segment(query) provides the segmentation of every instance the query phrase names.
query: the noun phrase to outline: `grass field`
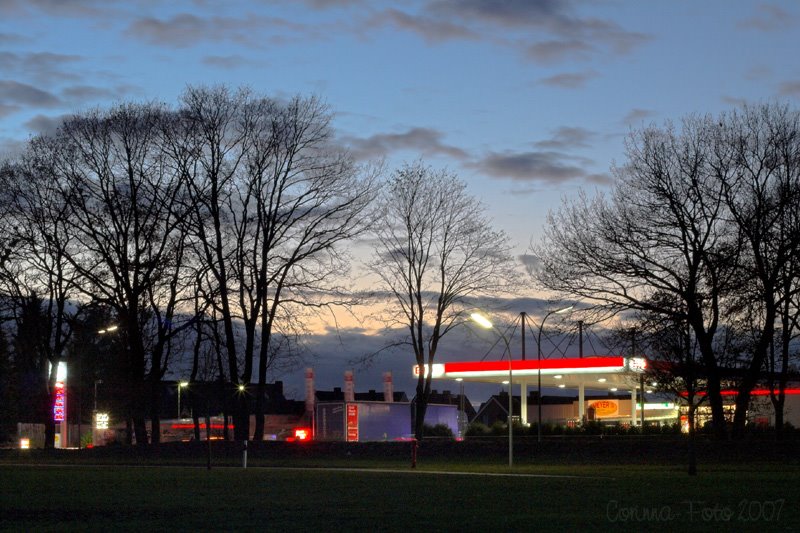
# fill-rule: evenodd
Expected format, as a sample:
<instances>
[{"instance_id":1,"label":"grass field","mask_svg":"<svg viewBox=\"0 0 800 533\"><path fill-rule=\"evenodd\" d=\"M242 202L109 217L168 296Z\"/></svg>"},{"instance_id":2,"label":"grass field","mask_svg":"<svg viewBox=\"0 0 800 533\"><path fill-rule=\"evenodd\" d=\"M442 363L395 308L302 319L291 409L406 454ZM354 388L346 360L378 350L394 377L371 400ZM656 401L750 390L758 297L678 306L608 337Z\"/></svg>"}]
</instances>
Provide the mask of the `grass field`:
<instances>
[{"instance_id":1,"label":"grass field","mask_svg":"<svg viewBox=\"0 0 800 533\"><path fill-rule=\"evenodd\" d=\"M772 461L753 463L719 462L702 466L698 477L689 477L682 466L662 464L545 464L523 460L511 471L496 460L426 458L415 471L401 457L377 458L368 455L352 460L287 450L298 457L266 461L255 451L247 469L233 466L237 462L215 450L215 465L207 471L200 455L190 458L194 466L170 466L177 462L166 452L155 458L138 457L121 467L119 458L87 453L80 461L66 452L28 457L7 453L0 462L1 529L8 531L160 531L164 530L263 531L601 531L791 531L800 529L800 466Z\"/></svg>"}]
</instances>

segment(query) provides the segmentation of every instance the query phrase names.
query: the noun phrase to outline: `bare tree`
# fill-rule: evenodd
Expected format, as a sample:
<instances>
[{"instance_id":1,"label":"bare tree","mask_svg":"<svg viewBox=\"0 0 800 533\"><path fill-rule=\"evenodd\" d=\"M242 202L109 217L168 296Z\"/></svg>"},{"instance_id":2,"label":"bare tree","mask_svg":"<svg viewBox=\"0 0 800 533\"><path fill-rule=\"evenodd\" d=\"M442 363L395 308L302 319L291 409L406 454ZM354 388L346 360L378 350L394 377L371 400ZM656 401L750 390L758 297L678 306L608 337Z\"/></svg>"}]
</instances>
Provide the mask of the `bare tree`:
<instances>
[{"instance_id":1,"label":"bare tree","mask_svg":"<svg viewBox=\"0 0 800 533\"><path fill-rule=\"evenodd\" d=\"M120 323L121 335L126 344L125 373L128 378L126 394L137 443L144 446L149 442L145 422L148 397L150 401L154 441L158 442L158 400L159 381L164 372L163 351L165 340L176 330L172 323L184 237L182 224L189 212L184 177L168 159L162 147L173 117L160 105L123 104L107 112L96 111L67 120L53 139L51 148L43 156L50 166L52 173L69 182L70 198L69 230L81 247L68 256L71 264L85 281L80 285L85 295L113 308ZM150 391L146 386L149 372Z\"/></svg>"},{"instance_id":2,"label":"bare tree","mask_svg":"<svg viewBox=\"0 0 800 533\"><path fill-rule=\"evenodd\" d=\"M258 356L256 395L256 424L254 439L263 439L264 398L267 373L277 352L272 342L286 318L285 310L291 305L328 305L343 299L335 284L336 274L346 271L347 257L340 253L340 244L365 230L369 204L375 193L375 177L357 168L347 154L333 145L329 111L315 98L296 97L284 103L240 91L232 94L225 88L190 88L182 98L187 143L175 153L186 154L185 167L192 177L191 189L198 206L195 213L195 244L199 257L208 271L216 308L222 321L229 377L237 387L234 420L235 439L246 440L249 434L249 388Z\"/></svg>"},{"instance_id":3,"label":"bare tree","mask_svg":"<svg viewBox=\"0 0 800 533\"><path fill-rule=\"evenodd\" d=\"M509 255L510 249L508 238L503 232L492 230L483 205L468 194L464 183L448 171L436 171L419 162L399 168L390 180L379 203L382 220L375 230L377 241L374 259L370 265L385 290L389 292L393 306L392 320L408 330L408 336L403 344L411 347L418 368L429 368L435 361L440 342L447 333L462 322L471 298L502 292L510 288L514 274ZM422 439L424 420L431 388L431 372L419 372L416 389L415 418L415 432L418 439Z\"/></svg>"},{"instance_id":4,"label":"bare tree","mask_svg":"<svg viewBox=\"0 0 800 533\"><path fill-rule=\"evenodd\" d=\"M546 288L568 294L614 312L630 309L668 317L677 324L688 324L693 330L709 380L708 391L714 426L720 436L726 432L720 385L720 372L714 341L720 322L724 298L731 285L739 254L735 239L724 230L724 208L721 185L708 167L709 140L715 122L709 117L694 118L684 120L681 134L670 125L663 129L653 127L630 134L627 144L627 164L613 169L617 179L610 197L599 193L593 200L582 193L577 200L567 201L559 212L550 214L543 241L534 251L543 262L537 278Z\"/></svg>"},{"instance_id":5,"label":"bare tree","mask_svg":"<svg viewBox=\"0 0 800 533\"><path fill-rule=\"evenodd\" d=\"M740 301L744 303L742 312L748 316L753 337L751 355L745 363L743 377L738 383L733 428L735 435L743 434L752 390L760 380L774 336L776 322L781 321L784 335L791 336L789 303L792 296L792 281L798 274L796 257L800 251L800 235L797 224L797 214L800 204L800 112L791 110L787 105L765 104L756 106L746 106L720 118L716 145L711 162L718 181L724 185L723 196L732 225L742 244L743 254L740 263Z\"/></svg>"},{"instance_id":6,"label":"bare tree","mask_svg":"<svg viewBox=\"0 0 800 533\"><path fill-rule=\"evenodd\" d=\"M614 170L618 181L610 198L600 195L590 202L583 194L578 201L566 204L560 213L550 216L545 239L539 250L545 265L540 278L546 287L578 296L613 311L631 309L654 314L691 327L702 357L713 421L718 436L727 433L720 391L726 376L738 375L734 435L741 435L745 426L751 391L760 379L781 303L792 294L784 282L797 274L791 263L798 250L798 231L789 231L788 213L797 209L800 142L797 113L784 106L766 104L719 116L684 119L680 133L670 125L660 129L655 127L632 133L627 144L627 164ZM747 330L752 340L748 351L735 359L723 360L733 352L720 353L715 338L721 330L741 337Z\"/></svg>"},{"instance_id":7,"label":"bare tree","mask_svg":"<svg viewBox=\"0 0 800 533\"><path fill-rule=\"evenodd\" d=\"M14 165L6 166L0 173L0 187L6 212L5 221L10 231L10 247L4 252L4 260L0 265L0 281L6 294L21 312L16 314L17 336L20 340L15 346L28 348L17 353L16 358L28 357L41 378L36 383L41 386L48 406L52 406L55 399L56 372L59 362L66 359L76 308L70 301L77 293L77 274L68 261L68 256L76 243L69 230L69 190L64 181L51 174L45 160L40 158L41 153L49 148L49 140L40 137L31 140L27 153ZM45 448L54 447L54 421L49 409L44 409ZM39 321L36 333L20 331L31 327L31 321ZM82 379L77 373L77 365L71 365L72 374ZM36 397L39 391L37 386L32 394ZM70 362L80 355L74 353Z\"/></svg>"},{"instance_id":8,"label":"bare tree","mask_svg":"<svg viewBox=\"0 0 800 533\"><path fill-rule=\"evenodd\" d=\"M641 347L648 355L648 365L646 371L646 379L653 382L657 390L668 392L686 406L688 434L688 475L697 475L697 461L695 449L696 417L698 408L707 401L707 382L693 329L685 323L677 323L661 314L641 313L635 330L641 332L640 339Z\"/></svg>"}]
</instances>

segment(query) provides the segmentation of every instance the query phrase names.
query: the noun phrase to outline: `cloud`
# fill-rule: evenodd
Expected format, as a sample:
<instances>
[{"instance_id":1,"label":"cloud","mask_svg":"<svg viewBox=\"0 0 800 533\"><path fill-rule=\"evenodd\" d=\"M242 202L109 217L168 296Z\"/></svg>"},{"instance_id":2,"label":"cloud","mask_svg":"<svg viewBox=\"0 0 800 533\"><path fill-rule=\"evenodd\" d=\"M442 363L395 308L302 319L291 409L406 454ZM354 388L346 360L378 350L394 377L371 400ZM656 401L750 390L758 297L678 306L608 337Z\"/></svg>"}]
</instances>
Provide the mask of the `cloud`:
<instances>
[{"instance_id":1,"label":"cloud","mask_svg":"<svg viewBox=\"0 0 800 533\"><path fill-rule=\"evenodd\" d=\"M738 107L740 107L748 103L748 99L736 97L725 95L722 97L722 101L727 104Z\"/></svg>"},{"instance_id":2,"label":"cloud","mask_svg":"<svg viewBox=\"0 0 800 533\"><path fill-rule=\"evenodd\" d=\"M366 26L387 24L402 30L407 30L418 34L429 42L437 42L450 39L476 39L480 36L474 31L464 26L455 24L447 20L439 20L424 16L411 15L396 9L388 9L372 16Z\"/></svg>"},{"instance_id":3,"label":"cloud","mask_svg":"<svg viewBox=\"0 0 800 533\"><path fill-rule=\"evenodd\" d=\"M62 103L57 97L50 93L29 85L11 80L0 80L0 100L5 100L5 105L9 105L8 103L33 106L50 107L56 106Z\"/></svg>"},{"instance_id":4,"label":"cloud","mask_svg":"<svg viewBox=\"0 0 800 533\"><path fill-rule=\"evenodd\" d=\"M17 34L9 33L0 33L0 44L16 44L25 42L27 39Z\"/></svg>"},{"instance_id":5,"label":"cloud","mask_svg":"<svg viewBox=\"0 0 800 533\"><path fill-rule=\"evenodd\" d=\"M62 90L62 96L66 99L72 102L81 102L101 100L115 99L120 96L118 91L109 88L85 85L77 85L67 87Z\"/></svg>"},{"instance_id":6,"label":"cloud","mask_svg":"<svg viewBox=\"0 0 800 533\"><path fill-rule=\"evenodd\" d=\"M319 9L323 10L326 9L348 7L366 4L366 0L300 0L305 4L315 9ZM298 3L296 2L288 2L291 3Z\"/></svg>"},{"instance_id":7,"label":"cloud","mask_svg":"<svg viewBox=\"0 0 800 533\"><path fill-rule=\"evenodd\" d=\"M589 142L597 137L596 133L581 127L572 127L564 126L554 130L552 138L542 141L535 142L536 147L550 149L568 149L578 147L586 147L590 146Z\"/></svg>"},{"instance_id":8,"label":"cloud","mask_svg":"<svg viewBox=\"0 0 800 533\"><path fill-rule=\"evenodd\" d=\"M640 122L646 119L654 117L656 114L654 111L645 109L638 108L634 108L625 115L621 121L624 124L629 125Z\"/></svg>"},{"instance_id":9,"label":"cloud","mask_svg":"<svg viewBox=\"0 0 800 533\"><path fill-rule=\"evenodd\" d=\"M307 35L314 34L308 26L283 19L249 15L241 18L218 16L204 18L188 13L181 13L167 19L160 19L153 17L144 17L135 21L125 30L125 34L157 46L189 47L202 42L235 42L252 46L263 44L263 32L269 29L302 32Z\"/></svg>"},{"instance_id":10,"label":"cloud","mask_svg":"<svg viewBox=\"0 0 800 533\"><path fill-rule=\"evenodd\" d=\"M613 178L610 174L606 173L594 173L586 175L585 180L589 183L598 185L603 186L611 185L613 182Z\"/></svg>"},{"instance_id":11,"label":"cloud","mask_svg":"<svg viewBox=\"0 0 800 533\"><path fill-rule=\"evenodd\" d=\"M430 43L452 40L481 40L517 50L525 57L538 62L549 63L570 59L590 60L600 54L624 55L652 39L650 35L626 30L614 21L578 16L576 6L581 6L569 0L426 0L415 8L407 7L403 10L390 8L369 14L357 25L358 31L367 32L384 25L415 33Z\"/></svg>"},{"instance_id":12,"label":"cloud","mask_svg":"<svg viewBox=\"0 0 800 533\"><path fill-rule=\"evenodd\" d=\"M588 42L572 39L574 40L553 40L536 43L528 46L526 51L526 55L533 60L543 63L552 63L562 61L570 58L587 59L591 52L595 51L595 47L591 46Z\"/></svg>"},{"instance_id":13,"label":"cloud","mask_svg":"<svg viewBox=\"0 0 800 533\"><path fill-rule=\"evenodd\" d=\"M744 78L751 81L762 81L766 78L772 75L772 70L770 67L762 65L757 65L748 69L744 74Z\"/></svg>"},{"instance_id":14,"label":"cloud","mask_svg":"<svg viewBox=\"0 0 800 533\"><path fill-rule=\"evenodd\" d=\"M468 155L462 149L442 142L443 134L438 130L420 127L415 127L401 133L378 134L362 139L350 137L341 140L350 147L355 157L362 160L381 158L392 152L403 150L416 151L424 155L444 155L464 160Z\"/></svg>"},{"instance_id":15,"label":"cloud","mask_svg":"<svg viewBox=\"0 0 800 533\"><path fill-rule=\"evenodd\" d=\"M67 71L74 63L82 60L82 56L46 52L17 54L10 52L0 52L0 71L11 72L28 75L40 83L48 84L60 80L78 79L78 75L72 71Z\"/></svg>"},{"instance_id":16,"label":"cloud","mask_svg":"<svg viewBox=\"0 0 800 533\"><path fill-rule=\"evenodd\" d=\"M555 151L543 151L513 152L508 151L501 153L491 152L480 161L467 165L496 178L509 178L513 180L526 182L535 181L556 184L585 177L587 173L583 168L573 163L575 158L567 154Z\"/></svg>"},{"instance_id":17,"label":"cloud","mask_svg":"<svg viewBox=\"0 0 800 533\"><path fill-rule=\"evenodd\" d=\"M517 257L519 262L523 265L527 272L537 272L541 267L542 262L540 257L536 255L532 254L522 254Z\"/></svg>"},{"instance_id":18,"label":"cloud","mask_svg":"<svg viewBox=\"0 0 800 533\"><path fill-rule=\"evenodd\" d=\"M11 115L15 113L21 109L19 106L11 105L0 103L0 118Z\"/></svg>"},{"instance_id":19,"label":"cloud","mask_svg":"<svg viewBox=\"0 0 800 533\"><path fill-rule=\"evenodd\" d=\"M587 72L565 73L559 74L540 79L540 83L547 85L564 88L568 88L572 89L583 88L589 80L598 77L598 73L591 71L585 71Z\"/></svg>"},{"instance_id":20,"label":"cloud","mask_svg":"<svg viewBox=\"0 0 800 533\"><path fill-rule=\"evenodd\" d=\"M471 24L488 25L525 33L527 55L534 60L545 62L557 61L569 57L587 59L591 53L599 53L603 50L609 50L616 54L626 54L651 39L650 35L626 30L613 21L579 16L573 8L576 4L568 0L434 0L428 4L428 12L448 20L459 19ZM538 42L530 44L531 37ZM551 37L542 39L537 38L546 35ZM530 30L535 30L539 33L532 34Z\"/></svg>"},{"instance_id":21,"label":"cloud","mask_svg":"<svg viewBox=\"0 0 800 533\"><path fill-rule=\"evenodd\" d=\"M770 32L790 29L796 26L798 21L798 17L788 12L782 8L776 5L766 4L761 4L756 7L756 13L742 20L738 23L738 27L748 29Z\"/></svg>"},{"instance_id":22,"label":"cloud","mask_svg":"<svg viewBox=\"0 0 800 533\"><path fill-rule=\"evenodd\" d=\"M0 161L13 158L23 153L26 145L26 142L19 139L9 138L0 138Z\"/></svg>"},{"instance_id":23,"label":"cloud","mask_svg":"<svg viewBox=\"0 0 800 533\"><path fill-rule=\"evenodd\" d=\"M212 55L203 57L202 62L204 64L213 67L225 69L233 69L240 68L253 63L251 60L247 59L240 55L228 55L224 56Z\"/></svg>"},{"instance_id":24,"label":"cloud","mask_svg":"<svg viewBox=\"0 0 800 533\"><path fill-rule=\"evenodd\" d=\"M109 8L115 3L104 0L10 0L1 0L0 5L0 14L11 16L36 16L40 13L44 13L50 16L75 17L105 17L110 15L114 12Z\"/></svg>"},{"instance_id":25,"label":"cloud","mask_svg":"<svg viewBox=\"0 0 800 533\"><path fill-rule=\"evenodd\" d=\"M41 114L37 114L32 118L24 123L24 126L33 132L39 134L46 134L44 135L55 133L67 118L71 117L73 115L66 114L55 116L46 116Z\"/></svg>"},{"instance_id":26,"label":"cloud","mask_svg":"<svg viewBox=\"0 0 800 533\"><path fill-rule=\"evenodd\" d=\"M779 93L784 96L800 96L800 80L793 80L791 81L785 81L779 85Z\"/></svg>"}]
</instances>

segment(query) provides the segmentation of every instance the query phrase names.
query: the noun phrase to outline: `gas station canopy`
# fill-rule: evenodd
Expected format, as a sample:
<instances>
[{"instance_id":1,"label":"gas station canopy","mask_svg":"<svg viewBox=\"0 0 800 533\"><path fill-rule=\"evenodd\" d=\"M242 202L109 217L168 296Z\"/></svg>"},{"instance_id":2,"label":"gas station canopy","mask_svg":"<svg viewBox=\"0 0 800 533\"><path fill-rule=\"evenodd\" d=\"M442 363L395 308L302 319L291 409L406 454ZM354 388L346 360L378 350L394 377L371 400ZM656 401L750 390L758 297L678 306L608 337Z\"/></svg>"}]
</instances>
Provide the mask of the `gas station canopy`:
<instances>
[{"instance_id":1,"label":"gas station canopy","mask_svg":"<svg viewBox=\"0 0 800 533\"><path fill-rule=\"evenodd\" d=\"M638 386L639 378L646 368L645 358L628 358L620 356L588 356L581 358L570 358L538 360L504 360L469 362L451 362L424 366L426 374L429 366L433 379L447 379L486 383L508 383L510 374L514 383L530 384L537 383L541 373L542 387L553 387L578 389L582 386L589 389L596 390L627 389ZM414 366L414 375L418 376L420 371L419 366Z\"/></svg>"},{"instance_id":2,"label":"gas station canopy","mask_svg":"<svg viewBox=\"0 0 800 533\"><path fill-rule=\"evenodd\" d=\"M646 366L646 359L639 357L607 356L586 356L581 358L478 361L440 363L413 367L414 375L419 376L421 372L430 373L432 379L505 384L520 386L523 422L527 422L527 388L532 385L538 387L541 382L541 387L578 390L578 418L584 418L585 390L631 391L631 419L635 418L637 388L643 388L642 380Z\"/></svg>"}]
</instances>

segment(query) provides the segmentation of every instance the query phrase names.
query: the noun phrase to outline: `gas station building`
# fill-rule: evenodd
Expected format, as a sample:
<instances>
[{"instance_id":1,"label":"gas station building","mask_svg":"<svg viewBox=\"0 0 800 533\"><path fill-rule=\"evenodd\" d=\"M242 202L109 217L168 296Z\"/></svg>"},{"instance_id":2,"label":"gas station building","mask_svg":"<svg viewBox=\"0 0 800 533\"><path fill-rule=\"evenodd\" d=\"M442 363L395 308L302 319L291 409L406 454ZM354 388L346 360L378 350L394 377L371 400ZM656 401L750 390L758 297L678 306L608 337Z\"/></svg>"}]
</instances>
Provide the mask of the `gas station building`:
<instances>
[{"instance_id":1,"label":"gas station building","mask_svg":"<svg viewBox=\"0 0 800 533\"><path fill-rule=\"evenodd\" d=\"M592 420L614 423L640 424L644 420L661 420L678 421L678 408L673 402L642 403L642 395L650 384L644 383L645 359L637 357L609 356L586 356L581 358L568 358L537 360L508 360L453 362L429 365L432 379L484 383L509 384L512 392L516 386L519 391L521 423L526 424L537 421L538 405L529 405L529 391L560 389L565 393L577 391L577 401L553 402L543 402L541 409L542 422L550 424L569 424ZM416 366L413 371L418 375L420 369ZM539 393L531 397L538 401ZM607 395L598 397L598 393Z\"/></svg>"}]
</instances>

